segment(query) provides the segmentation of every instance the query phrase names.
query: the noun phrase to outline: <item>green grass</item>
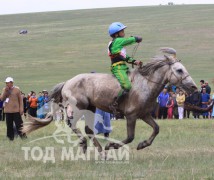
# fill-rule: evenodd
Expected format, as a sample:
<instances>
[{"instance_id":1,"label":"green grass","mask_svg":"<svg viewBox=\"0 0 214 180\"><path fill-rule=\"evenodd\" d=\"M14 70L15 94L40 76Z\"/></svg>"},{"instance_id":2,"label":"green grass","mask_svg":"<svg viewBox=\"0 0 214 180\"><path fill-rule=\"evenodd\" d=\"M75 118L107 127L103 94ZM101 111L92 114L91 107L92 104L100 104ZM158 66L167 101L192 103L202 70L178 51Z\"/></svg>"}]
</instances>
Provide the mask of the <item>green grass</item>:
<instances>
[{"instance_id":1,"label":"green grass","mask_svg":"<svg viewBox=\"0 0 214 180\"><path fill-rule=\"evenodd\" d=\"M1 158L0 171L0 179L21 179L25 178L40 179L121 179L159 179L163 180L170 179L214 179L214 147L213 140L214 136L213 132L214 124L214 120L186 120L181 121L177 120L170 121L168 120L165 121L161 120L157 121L160 127L160 132L159 134L151 146L143 150L137 151L136 148L139 142L148 138L152 134L152 129L142 121L137 121L136 132L136 136L133 142L129 145L130 153L129 163L117 163L112 160L97 164L92 155L91 161L68 161L70 160L61 161L61 148L64 147L68 148L72 145L66 143L63 145L59 144L52 138L46 139L32 143L29 143L30 141L47 136L51 136L56 128L54 123L29 135L27 140L14 139L16 140L13 142L9 142L5 137L5 122L0 122L1 129L0 136L1 140L0 149ZM55 163L39 161L34 161L30 158L26 161L24 158L24 152L21 147L31 147L31 149L36 146L40 146L44 151L46 147L54 147L55 153L54 153L56 161ZM120 121L113 121L112 124L114 128L112 132L109 137L119 140L126 138L126 122L122 120ZM105 145L107 143L104 139L101 144ZM82 123L80 123L81 128Z\"/></svg>"},{"instance_id":2,"label":"green grass","mask_svg":"<svg viewBox=\"0 0 214 180\"><path fill-rule=\"evenodd\" d=\"M53 87L57 83L67 80L78 74L93 71L110 73L110 61L107 55L107 45L110 39L107 32L109 24L115 21L120 21L127 25L126 36L139 35L144 38L134 58L148 62L150 58L157 54L159 47L166 46L176 48L178 57L186 67L197 84L202 79L210 81L214 78L213 73L214 58L213 53L214 46L213 19L214 5L186 5L184 6L164 6L120 8L84 10L42 13L38 13L0 16L0 87L4 86L4 79L8 76L14 77L17 86L26 93L31 90L39 91ZM135 140L130 145L130 159L129 164L115 164L109 163L97 164L92 160L88 162L76 161L60 161L44 163L40 161L36 162L32 160L24 161L24 153L21 148L28 145L32 147L37 146L41 147L52 146L57 149L56 156L60 157L58 150L62 147L52 139L48 139L25 145L32 140L51 135L55 129L54 124L33 133L24 141L17 139L12 143L7 140L5 136L6 132L5 123L0 121L0 179L109 179L205 179L214 179L214 146L213 142L214 136L213 131L214 125L212 120L186 120L182 121L158 121L160 128L160 133L155 140L153 145L141 151L137 151L136 148L139 142L149 137L152 131L145 123L138 121ZM121 140L126 137L125 121L113 121L114 130L110 137ZM28 29L29 33L25 35L19 35L19 29ZM128 47L128 52L132 55L133 47Z\"/></svg>"},{"instance_id":3,"label":"green grass","mask_svg":"<svg viewBox=\"0 0 214 180\"><path fill-rule=\"evenodd\" d=\"M0 16L0 64L1 70L0 74L1 80L0 86L3 86L3 81L6 76L13 76L18 86L25 92L32 90L39 91L43 89L49 89L59 82L65 81L78 74L93 71L110 73L110 61L107 55L107 45L110 39L107 32L109 24L115 21L120 21L127 25L126 36L135 35L139 35L143 37L143 41L134 57L148 63L150 58L157 54L159 48L164 46L173 47L177 50L178 58L183 60L183 63L187 68L193 78L198 85L200 80L203 79L210 81L213 79L213 68L214 62L213 51L214 47L213 40L214 36L213 31L213 17L214 5L183 5L181 6L164 6L120 8L66 11L58 12L38 13L14 15L4 15ZM19 29L28 29L29 33L26 35L19 35ZM132 54L133 47L128 47L128 53Z\"/></svg>"}]
</instances>

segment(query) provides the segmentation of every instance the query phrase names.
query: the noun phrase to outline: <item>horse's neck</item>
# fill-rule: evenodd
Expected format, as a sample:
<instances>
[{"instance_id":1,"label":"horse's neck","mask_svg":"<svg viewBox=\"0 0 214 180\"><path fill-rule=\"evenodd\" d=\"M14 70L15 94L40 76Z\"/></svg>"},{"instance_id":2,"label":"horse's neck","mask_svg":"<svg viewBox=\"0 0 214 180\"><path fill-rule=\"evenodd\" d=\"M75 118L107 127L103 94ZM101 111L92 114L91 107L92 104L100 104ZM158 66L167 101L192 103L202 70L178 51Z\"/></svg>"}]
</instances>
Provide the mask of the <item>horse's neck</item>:
<instances>
[{"instance_id":1,"label":"horse's neck","mask_svg":"<svg viewBox=\"0 0 214 180\"><path fill-rule=\"evenodd\" d=\"M150 95L150 99L155 99L160 93L163 89L165 85L166 83L167 85L167 74L168 68L166 67L162 67L155 71L154 74L150 75L151 76L143 77L142 75L138 74L138 77L136 82L138 89L139 92L143 94L144 94L146 90L147 93L149 97Z\"/></svg>"}]
</instances>

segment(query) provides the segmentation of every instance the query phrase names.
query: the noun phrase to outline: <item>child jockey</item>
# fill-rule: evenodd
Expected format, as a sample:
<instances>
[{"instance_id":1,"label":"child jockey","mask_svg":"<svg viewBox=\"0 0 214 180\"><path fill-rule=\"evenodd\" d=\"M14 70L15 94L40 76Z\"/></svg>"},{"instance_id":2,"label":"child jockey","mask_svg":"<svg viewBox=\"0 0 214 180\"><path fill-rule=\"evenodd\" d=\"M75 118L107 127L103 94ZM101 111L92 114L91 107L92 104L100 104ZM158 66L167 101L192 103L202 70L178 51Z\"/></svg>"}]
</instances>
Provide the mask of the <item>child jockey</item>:
<instances>
[{"instance_id":1,"label":"child jockey","mask_svg":"<svg viewBox=\"0 0 214 180\"><path fill-rule=\"evenodd\" d=\"M118 94L118 95L114 102L109 107L113 112L116 116L118 113L117 111L118 105L123 97L130 91L131 87L131 83L129 79L127 74L129 69L127 65L126 66L126 62L132 64L141 66L143 62L134 59L126 54L126 50L124 47L135 43L139 43L143 40L142 39L141 37L131 37L127 38L123 37L125 36L124 29L128 26L126 26L119 22L113 22L109 27L109 34L113 39L109 42L108 49L108 55L110 56L111 62L111 71L113 74L118 80L122 88Z\"/></svg>"}]
</instances>

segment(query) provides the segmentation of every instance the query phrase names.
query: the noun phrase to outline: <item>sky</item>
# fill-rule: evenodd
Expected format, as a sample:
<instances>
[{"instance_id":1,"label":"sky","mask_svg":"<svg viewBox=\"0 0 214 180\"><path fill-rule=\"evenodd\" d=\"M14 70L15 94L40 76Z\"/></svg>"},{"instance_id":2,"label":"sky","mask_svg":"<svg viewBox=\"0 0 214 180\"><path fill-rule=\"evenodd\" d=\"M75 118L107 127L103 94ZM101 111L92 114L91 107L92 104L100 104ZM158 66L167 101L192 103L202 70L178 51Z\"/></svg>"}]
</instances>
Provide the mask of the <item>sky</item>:
<instances>
[{"instance_id":1,"label":"sky","mask_svg":"<svg viewBox=\"0 0 214 180\"><path fill-rule=\"evenodd\" d=\"M100 8L117 7L138 6L159 5L161 4L164 5L168 4L168 2L172 2L175 4L214 4L214 0L0 0L0 14L12 14L27 13L36 12L57 11L66 10L85 9Z\"/></svg>"}]
</instances>

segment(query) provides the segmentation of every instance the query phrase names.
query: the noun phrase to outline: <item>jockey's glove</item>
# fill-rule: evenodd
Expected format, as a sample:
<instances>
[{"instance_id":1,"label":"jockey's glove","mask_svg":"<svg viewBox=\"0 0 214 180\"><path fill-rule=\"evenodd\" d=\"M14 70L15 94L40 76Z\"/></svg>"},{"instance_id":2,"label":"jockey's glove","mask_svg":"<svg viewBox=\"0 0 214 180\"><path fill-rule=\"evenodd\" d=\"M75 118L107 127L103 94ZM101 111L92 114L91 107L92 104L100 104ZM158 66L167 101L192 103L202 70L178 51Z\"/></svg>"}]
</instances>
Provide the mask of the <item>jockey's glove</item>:
<instances>
[{"instance_id":1,"label":"jockey's glove","mask_svg":"<svg viewBox=\"0 0 214 180\"><path fill-rule=\"evenodd\" d=\"M135 39L137 43L143 42L142 41L142 37L135 36Z\"/></svg>"}]
</instances>

